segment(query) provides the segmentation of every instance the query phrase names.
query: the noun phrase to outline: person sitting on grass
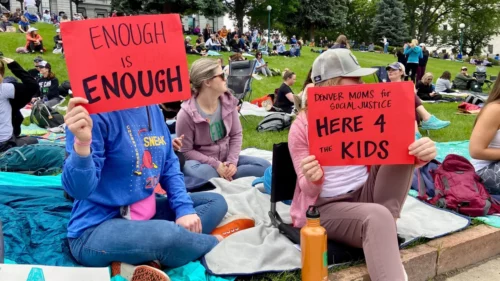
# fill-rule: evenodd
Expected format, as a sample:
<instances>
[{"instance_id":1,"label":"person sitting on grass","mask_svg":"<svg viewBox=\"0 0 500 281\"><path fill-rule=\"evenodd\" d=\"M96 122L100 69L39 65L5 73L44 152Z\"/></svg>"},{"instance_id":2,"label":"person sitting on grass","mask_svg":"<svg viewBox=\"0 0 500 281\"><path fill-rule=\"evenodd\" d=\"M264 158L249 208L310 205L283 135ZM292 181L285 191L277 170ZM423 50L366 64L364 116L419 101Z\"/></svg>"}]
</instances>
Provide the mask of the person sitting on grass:
<instances>
[{"instance_id":1,"label":"person sitting on grass","mask_svg":"<svg viewBox=\"0 0 500 281\"><path fill-rule=\"evenodd\" d=\"M452 86L450 81L451 79L451 73L448 71L444 71L440 78L438 78L436 84L435 91L439 93L441 92L450 93L456 93L454 92L456 91L452 90Z\"/></svg>"},{"instance_id":2,"label":"person sitting on grass","mask_svg":"<svg viewBox=\"0 0 500 281\"><path fill-rule=\"evenodd\" d=\"M66 158L61 179L64 190L75 199L69 223L67 236L72 256L81 264L88 267L111 267L112 277L119 274L128 280L145 280L168 281L168 277L159 267L178 267L201 258L230 234L253 226L249 222L240 220L227 221L223 219L227 212L227 203L221 194L200 192L188 194L170 136L159 107L155 105L89 115L83 105L89 102L82 98L71 98L65 118L66 130ZM154 191L158 183L168 196L156 196Z\"/></svg>"},{"instance_id":3,"label":"person sitting on grass","mask_svg":"<svg viewBox=\"0 0 500 281\"><path fill-rule=\"evenodd\" d=\"M20 21L18 22L18 26L19 32L23 33L27 33L30 28L30 24L27 18L23 15L22 14Z\"/></svg>"},{"instance_id":4,"label":"person sitting on grass","mask_svg":"<svg viewBox=\"0 0 500 281\"><path fill-rule=\"evenodd\" d=\"M40 89L40 95L45 105L49 107L53 107L61 102L63 98L59 94L59 82L56 76L52 71L51 66L47 61L42 61L38 63L38 67L40 72L40 78L38 82Z\"/></svg>"},{"instance_id":5,"label":"person sitting on grass","mask_svg":"<svg viewBox=\"0 0 500 281\"><path fill-rule=\"evenodd\" d=\"M339 35L335 43L331 48L331 49L335 49L340 48L350 49L350 47L346 36L344 35Z\"/></svg>"},{"instance_id":6,"label":"person sitting on grass","mask_svg":"<svg viewBox=\"0 0 500 281\"><path fill-rule=\"evenodd\" d=\"M299 113L290 130L288 137L289 149L297 177L296 187L290 210L293 226L299 228L305 226L307 208L312 205L318 207L321 217L321 225L325 228L328 239L354 247L363 249L370 278L378 281L387 280L402 281L408 279L400 257L399 243L402 239L397 236L396 223L411 185L414 169L433 159L437 154L434 142L428 138L421 138L409 145L407 154L415 156L415 164L399 165L383 165L365 166L324 166L309 152L307 94L295 98ZM361 77L373 74L377 70L372 68L361 68L351 52L346 49L333 49L323 53L314 61L311 78L315 81L314 87L324 87L363 84Z\"/></svg>"},{"instance_id":7,"label":"person sitting on grass","mask_svg":"<svg viewBox=\"0 0 500 281\"><path fill-rule=\"evenodd\" d=\"M436 93L435 89L432 83L433 79L433 77L432 73L428 72L429 73L425 73L420 82L419 80L416 86L417 92L418 97L422 100L441 100L443 96L437 93Z\"/></svg>"},{"instance_id":8,"label":"person sitting on grass","mask_svg":"<svg viewBox=\"0 0 500 281\"><path fill-rule=\"evenodd\" d=\"M471 82L476 80L476 78L470 76L467 72L467 67L463 66L459 74L457 74L453 82L453 88L455 88L461 90L469 90L471 87Z\"/></svg>"},{"instance_id":9,"label":"person sitting on grass","mask_svg":"<svg viewBox=\"0 0 500 281\"><path fill-rule=\"evenodd\" d=\"M38 29L32 27L30 28L29 28L26 35L26 41L27 39L26 46L25 46L28 51L28 52L35 53L35 51L38 51L43 54L44 50L43 44L43 40L42 36L38 33Z\"/></svg>"},{"instance_id":10,"label":"person sitting on grass","mask_svg":"<svg viewBox=\"0 0 500 281\"><path fill-rule=\"evenodd\" d=\"M470 138L469 151L472 158L472 163L477 173L481 178L484 185L489 194L494 195L500 195L500 120L498 117L500 114L500 79L497 79L483 107L477 117L473 127L472 133Z\"/></svg>"},{"instance_id":11,"label":"person sitting on grass","mask_svg":"<svg viewBox=\"0 0 500 281\"><path fill-rule=\"evenodd\" d=\"M269 55L268 48L267 40L264 38L262 38L258 46L258 52L262 53L262 54L267 56Z\"/></svg>"},{"instance_id":12,"label":"person sitting on grass","mask_svg":"<svg viewBox=\"0 0 500 281\"><path fill-rule=\"evenodd\" d=\"M196 40L196 45L195 47L198 52L201 53L201 52L206 50L204 39L202 34L199 34L197 39Z\"/></svg>"},{"instance_id":13,"label":"person sitting on grass","mask_svg":"<svg viewBox=\"0 0 500 281\"><path fill-rule=\"evenodd\" d=\"M419 96L415 94L415 131L419 136L419 130L418 125L420 124L423 130L436 130L444 128L450 125L450 121L443 121L432 115L427 111L423 105ZM387 66L388 75L390 82L402 82L405 76L405 69L404 65L398 62L395 62Z\"/></svg>"},{"instance_id":14,"label":"person sitting on grass","mask_svg":"<svg viewBox=\"0 0 500 281\"><path fill-rule=\"evenodd\" d=\"M217 61L205 58L196 61L192 64L189 76L193 87L193 94L190 100L183 102L182 107L177 116L176 129L177 135L184 135L183 144L181 151L187 160L184 169L184 175L207 179L220 177L230 181L237 178L253 176L260 178L271 163L261 158L240 155L243 135L237 107L238 101L228 90L224 74Z\"/></svg>"},{"instance_id":15,"label":"person sitting on grass","mask_svg":"<svg viewBox=\"0 0 500 281\"><path fill-rule=\"evenodd\" d=\"M209 50L217 51L220 52L221 50L221 46L220 42L216 38L215 34L211 34L209 39L205 42L205 47Z\"/></svg>"},{"instance_id":16,"label":"person sitting on grass","mask_svg":"<svg viewBox=\"0 0 500 281\"><path fill-rule=\"evenodd\" d=\"M24 119L20 111L30 101L33 96L38 95L39 91L37 83L18 63L11 59L6 57L0 57L0 152L3 152L13 147L39 143L37 139L32 137L20 137L21 131L21 125ZM6 67L22 82L20 83L4 83Z\"/></svg>"},{"instance_id":17,"label":"person sitting on grass","mask_svg":"<svg viewBox=\"0 0 500 281\"><path fill-rule=\"evenodd\" d=\"M9 31L8 29L13 26L11 22L10 23L6 15L2 15L1 17L0 28L0 32L5 32Z\"/></svg>"},{"instance_id":18,"label":"person sitting on grass","mask_svg":"<svg viewBox=\"0 0 500 281\"><path fill-rule=\"evenodd\" d=\"M30 75L32 77L38 82L41 76L40 75L39 67L38 64L44 59L40 56L38 56L33 60L34 66L34 68L28 70L28 72Z\"/></svg>"},{"instance_id":19,"label":"person sitting on grass","mask_svg":"<svg viewBox=\"0 0 500 281\"><path fill-rule=\"evenodd\" d=\"M54 47L54 49L61 49L61 53L64 53L63 44L62 35L61 37L60 29L57 29L56 32L56 37L55 35L53 39L55 44Z\"/></svg>"},{"instance_id":20,"label":"person sitting on grass","mask_svg":"<svg viewBox=\"0 0 500 281\"><path fill-rule=\"evenodd\" d=\"M272 74L267 64L264 60L261 52L259 50L256 54L256 60L255 73L260 73L267 77L268 76L272 76Z\"/></svg>"},{"instance_id":21,"label":"person sitting on grass","mask_svg":"<svg viewBox=\"0 0 500 281\"><path fill-rule=\"evenodd\" d=\"M280 87L277 91L276 96L273 107L273 110L276 111L288 113L292 113L293 109L294 95L293 91L291 88L296 81L296 74L288 69L285 69L282 76L283 82Z\"/></svg>"}]
</instances>

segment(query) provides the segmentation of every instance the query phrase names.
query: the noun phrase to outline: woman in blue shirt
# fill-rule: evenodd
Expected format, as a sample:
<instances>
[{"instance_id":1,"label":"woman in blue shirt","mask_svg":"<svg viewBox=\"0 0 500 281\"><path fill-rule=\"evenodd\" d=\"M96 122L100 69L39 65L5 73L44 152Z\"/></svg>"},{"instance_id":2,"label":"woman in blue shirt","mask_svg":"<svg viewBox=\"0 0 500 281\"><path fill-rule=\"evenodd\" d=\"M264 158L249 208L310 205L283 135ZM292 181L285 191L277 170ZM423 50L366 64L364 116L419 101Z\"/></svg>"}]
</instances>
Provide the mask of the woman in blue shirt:
<instances>
[{"instance_id":1,"label":"woman in blue shirt","mask_svg":"<svg viewBox=\"0 0 500 281\"><path fill-rule=\"evenodd\" d=\"M30 24L26 17L23 15L22 14L21 19L18 24L19 31L22 33L27 33L28 29L30 28Z\"/></svg>"},{"instance_id":2,"label":"woman in blue shirt","mask_svg":"<svg viewBox=\"0 0 500 281\"><path fill-rule=\"evenodd\" d=\"M130 276L135 280L141 276L149 276L147 280L169 280L165 273L150 266L131 266L157 261L163 266L172 267L182 266L203 256L219 243L226 234L212 235L214 229L222 227L221 222L227 211L227 203L220 194L200 192L188 194L168 129L158 106L148 106L90 115L83 105L89 102L82 98L71 98L65 120L67 127L66 157L61 181L66 192L75 199L68 227L68 238L71 252L75 259L84 266L99 267L107 266L113 262L112 273ZM167 192L167 197L156 197L154 190L158 185ZM234 221L225 225L233 225Z\"/></svg>"},{"instance_id":3,"label":"woman in blue shirt","mask_svg":"<svg viewBox=\"0 0 500 281\"><path fill-rule=\"evenodd\" d=\"M410 77L414 84L416 81L416 75L419 63L419 60L424 57L423 56L422 50L418 45L418 40L414 39L413 39L410 45L406 44L405 45L404 50L404 54L408 56L406 67L406 75L407 75L405 79L408 80L408 77Z\"/></svg>"}]
</instances>

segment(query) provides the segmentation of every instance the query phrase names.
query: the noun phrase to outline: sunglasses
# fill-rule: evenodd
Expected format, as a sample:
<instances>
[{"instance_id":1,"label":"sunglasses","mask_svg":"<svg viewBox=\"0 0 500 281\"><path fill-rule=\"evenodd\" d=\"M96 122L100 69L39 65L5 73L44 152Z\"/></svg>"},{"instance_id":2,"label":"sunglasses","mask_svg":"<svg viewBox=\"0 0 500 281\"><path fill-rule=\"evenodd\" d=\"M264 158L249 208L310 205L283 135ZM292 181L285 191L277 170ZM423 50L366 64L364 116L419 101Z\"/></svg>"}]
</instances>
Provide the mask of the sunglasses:
<instances>
[{"instance_id":1,"label":"sunglasses","mask_svg":"<svg viewBox=\"0 0 500 281\"><path fill-rule=\"evenodd\" d=\"M225 74L223 73L220 74L212 77L212 79L214 79L218 77L222 79L224 82L225 80Z\"/></svg>"}]
</instances>

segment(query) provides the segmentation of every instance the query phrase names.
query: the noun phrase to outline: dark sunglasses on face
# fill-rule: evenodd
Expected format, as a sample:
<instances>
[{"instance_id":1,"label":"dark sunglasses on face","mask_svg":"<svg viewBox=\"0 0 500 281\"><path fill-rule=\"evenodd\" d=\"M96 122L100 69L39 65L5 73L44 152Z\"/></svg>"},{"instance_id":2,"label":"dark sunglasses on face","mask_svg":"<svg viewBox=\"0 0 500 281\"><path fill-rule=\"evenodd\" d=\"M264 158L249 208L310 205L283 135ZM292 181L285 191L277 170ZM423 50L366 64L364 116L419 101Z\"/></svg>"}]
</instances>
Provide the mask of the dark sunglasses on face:
<instances>
[{"instance_id":1,"label":"dark sunglasses on face","mask_svg":"<svg viewBox=\"0 0 500 281\"><path fill-rule=\"evenodd\" d=\"M215 76L211 79L214 79L218 77L222 79L224 82L225 80L225 74L223 73L220 74Z\"/></svg>"}]
</instances>

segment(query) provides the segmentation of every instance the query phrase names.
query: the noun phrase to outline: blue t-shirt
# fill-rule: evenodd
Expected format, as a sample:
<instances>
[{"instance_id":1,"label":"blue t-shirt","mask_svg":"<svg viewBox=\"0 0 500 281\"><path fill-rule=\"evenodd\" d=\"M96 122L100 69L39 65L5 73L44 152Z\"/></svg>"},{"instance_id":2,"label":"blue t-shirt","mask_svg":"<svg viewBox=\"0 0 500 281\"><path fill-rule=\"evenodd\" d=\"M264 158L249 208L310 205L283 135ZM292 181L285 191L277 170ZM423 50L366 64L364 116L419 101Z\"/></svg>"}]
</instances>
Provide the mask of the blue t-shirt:
<instances>
[{"instance_id":1,"label":"blue t-shirt","mask_svg":"<svg viewBox=\"0 0 500 281\"><path fill-rule=\"evenodd\" d=\"M110 219L123 216L120 211L152 196L158 182L167 193L171 208L176 212L176 219L188 214L195 214L193 203L186 191L183 175L180 171L178 158L174 153L170 135L162 114L158 106L149 106L149 116L145 107L91 115L93 121L91 153L88 157L81 157L73 151L74 136L68 129L66 148L68 156L65 162L62 177L62 183L65 190L75 199L68 227L68 237L77 238L87 229Z\"/></svg>"}]
</instances>

